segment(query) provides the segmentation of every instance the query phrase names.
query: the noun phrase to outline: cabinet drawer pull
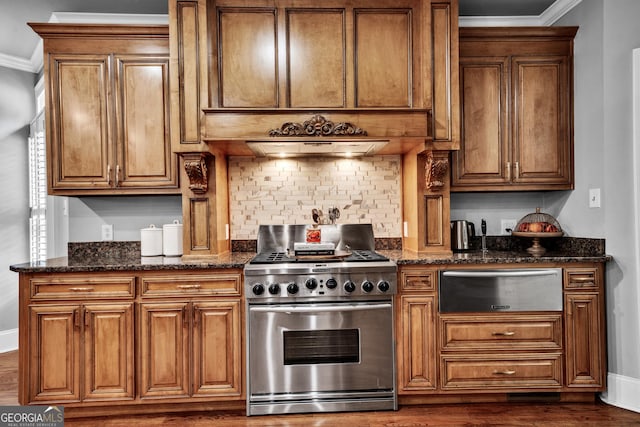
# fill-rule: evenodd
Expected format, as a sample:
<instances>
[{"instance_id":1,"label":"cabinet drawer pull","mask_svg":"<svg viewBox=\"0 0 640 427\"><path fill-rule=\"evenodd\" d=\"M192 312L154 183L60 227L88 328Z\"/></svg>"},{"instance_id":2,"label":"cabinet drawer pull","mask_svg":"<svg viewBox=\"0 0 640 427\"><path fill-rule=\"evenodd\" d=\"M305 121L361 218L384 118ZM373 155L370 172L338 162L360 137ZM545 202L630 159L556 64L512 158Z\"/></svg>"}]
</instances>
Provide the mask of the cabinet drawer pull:
<instances>
[{"instance_id":1,"label":"cabinet drawer pull","mask_svg":"<svg viewBox=\"0 0 640 427\"><path fill-rule=\"evenodd\" d=\"M121 169L121 166L119 165L116 166L115 179L115 186L118 187L119 185Z\"/></svg>"},{"instance_id":2,"label":"cabinet drawer pull","mask_svg":"<svg viewBox=\"0 0 640 427\"><path fill-rule=\"evenodd\" d=\"M493 374L496 375L506 375L511 376L509 375L513 375L517 372L514 370L506 370L502 371L494 371Z\"/></svg>"},{"instance_id":3,"label":"cabinet drawer pull","mask_svg":"<svg viewBox=\"0 0 640 427\"><path fill-rule=\"evenodd\" d=\"M68 289L71 291L74 292L93 292L95 288L91 287L73 287Z\"/></svg>"},{"instance_id":4,"label":"cabinet drawer pull","mask_svg":"<svg viewBox=\"0 0 640 427\"><path fill-rule=\"evenodd\" d=\"M515 162L515 170L514 179L518 180L520 177L520 171L519 162Z\"/></svg>"},{"instance_id":5,"label":"cabinet drawer pull","mask_svg":"<svg viewBox=\"0 0 640 427\"><path fill-rule=\"evenodd\" d=\"M110 187L112 179L111 175L112 169L111 165L109 164L107 168L107 183Z\"/></svg>"},{"instance_id":6,"label":"cabinet drawer pull","mask_svg":"<svg viewBox=\"0 0 640 427\"><path fill-rule=\"evenodd\" d=\"M515 335L515 332L511 331L506 331L502 332L492 332L492 335L495 336L511 336Z\"/></svg>"},{"instance_id":7,"label":"cabinet drawer pull","mask_svg":"<svg viewBox=\"0 0 640 427\"><path fill-rule=\"evenodd\" d=\"M202 287L201 284L191 284L189 285L178 285L177 288L180 289L186 290L193 289L199 289Z\"/></svg>"},{"instance_id":8,"label":"cabinet drawer pull","mask_svg":"<svg viewBox=\"0 0 640 427\"><path fill-rule=\"evenodd\" d=\"M507 181L511 181L511 162L506 162L506 168Z\"/></svg>"},{"instance_id":9,"label":"cabinet drawer pull","mask_svg":"<svg viewBox=\"0 0 640 427\"><path fill-rule=\"evenodd\" d=\"M594 278L592 277L571 277L570 282L575 283L594 283Z\"/></svg>"}]
</instances>

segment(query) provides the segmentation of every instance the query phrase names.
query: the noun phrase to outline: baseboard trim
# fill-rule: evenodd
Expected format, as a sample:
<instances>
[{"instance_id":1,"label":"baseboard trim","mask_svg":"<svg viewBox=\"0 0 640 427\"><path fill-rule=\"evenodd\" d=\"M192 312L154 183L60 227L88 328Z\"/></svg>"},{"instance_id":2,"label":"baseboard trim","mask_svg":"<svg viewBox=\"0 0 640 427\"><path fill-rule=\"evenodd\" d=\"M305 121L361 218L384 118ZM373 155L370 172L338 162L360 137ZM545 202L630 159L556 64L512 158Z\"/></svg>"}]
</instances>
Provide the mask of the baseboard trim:
<instances>
[{"instance_id":1,"label":"baseboard trim","mask_svg":"<svg viewBox=\"0 0 640 427\"><path fill-rule=\"evenodd\" d=\"M18 328L10 330L0 331L0 353L6 353L4 352L14 351L18 349Z\"/></svg>"},{"instance_id":2,"label":"baseboard trim","mask_svg":"<svg viewBox=\"0 0 640 427\"><path fill-rule=\"evenodd\" d=\"M618 407L640 413L640 402L637 398L640 393L640 379L609 373L607 379L607 390L600 395L601 399L606 403Z\"/></svg>"}]
</instances>

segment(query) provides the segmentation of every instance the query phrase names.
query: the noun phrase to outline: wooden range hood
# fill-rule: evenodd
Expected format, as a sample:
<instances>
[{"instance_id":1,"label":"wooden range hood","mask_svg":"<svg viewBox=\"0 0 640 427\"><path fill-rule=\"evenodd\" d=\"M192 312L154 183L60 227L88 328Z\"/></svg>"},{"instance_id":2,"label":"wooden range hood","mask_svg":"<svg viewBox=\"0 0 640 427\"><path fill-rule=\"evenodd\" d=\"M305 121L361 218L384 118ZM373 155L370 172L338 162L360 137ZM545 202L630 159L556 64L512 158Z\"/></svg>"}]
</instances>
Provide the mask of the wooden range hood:
<instances>
[{"instance_id":1,"label":"wooden range hood","mask_svg":"<svg viewBox=\"0 0 640 427\"><path fill-rule=\"evenodd\" d=\"M257 156L251 147L255 144L272 153L270 142L286 145L306 155L335 155L327 150L329 141L336 146L352 143L365 155L403 155L404 248L423 253L450 253L448 152L459 148L458 37L458 0L327 0L320 5L312 0L258 0L250 3L238 0L171 0L169 4L171 44L172 147L183 159L184 174L182 187L185 229L185 257L213 256L229 250L228 192L226 178L226 156Z\"/></svg>"}]
</instances>

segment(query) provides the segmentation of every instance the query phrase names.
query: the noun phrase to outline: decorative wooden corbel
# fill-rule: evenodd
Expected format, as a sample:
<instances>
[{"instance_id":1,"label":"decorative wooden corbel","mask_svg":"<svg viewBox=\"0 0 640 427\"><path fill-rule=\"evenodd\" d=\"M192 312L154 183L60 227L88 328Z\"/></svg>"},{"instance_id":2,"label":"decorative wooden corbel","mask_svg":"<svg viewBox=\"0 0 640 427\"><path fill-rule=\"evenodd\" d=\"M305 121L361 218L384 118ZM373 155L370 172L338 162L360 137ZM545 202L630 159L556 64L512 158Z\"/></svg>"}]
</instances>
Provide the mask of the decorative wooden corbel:
<instances>
[{"instance_id":1,"label":"decorative wooden corbel","mask_svg":"<svg viewBox=\"0 0 640 427\"><path fill-rule=\"evenodd\" d=\"M427 153L425 165L426 188L430 190L437 190L444 187L447 176L449 164L448 153L440 153L431 151Z\"/></svg>"},{"instance_id":2,"label":"decorative wooden corbel","mask_svg":"<svg viewBox=\"0 0 640 427\"><path fill-rule=\"evenodd\" d=\"M203 194L207 192L208 188L208 170L207 163L208 159L211 155L206 152L199 152L197 153L182 153L181 155L184 161L184 167L190 182L189 187L190 190L197 194Z\"/></svg>"}]
</instances>

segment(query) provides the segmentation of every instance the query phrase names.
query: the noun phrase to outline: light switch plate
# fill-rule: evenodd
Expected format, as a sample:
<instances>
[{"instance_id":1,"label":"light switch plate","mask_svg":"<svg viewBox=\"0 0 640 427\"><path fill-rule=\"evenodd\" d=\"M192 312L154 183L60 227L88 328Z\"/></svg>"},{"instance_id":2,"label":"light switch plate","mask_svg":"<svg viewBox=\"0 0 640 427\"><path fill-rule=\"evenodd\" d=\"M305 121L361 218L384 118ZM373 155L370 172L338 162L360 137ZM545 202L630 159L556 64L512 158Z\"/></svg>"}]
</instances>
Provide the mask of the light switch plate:
<instances>
[{"instance_id":1,"label":"light switch plate","mask_svg":"<svg viewBox=\"0 0 640 427\"><path fill-rule=\"evenodd\" d=\"M589 207L592 208L600 208L601 206L601 196L599 187L594 189L589 189Z\"/></svg>"}]
</instances>

